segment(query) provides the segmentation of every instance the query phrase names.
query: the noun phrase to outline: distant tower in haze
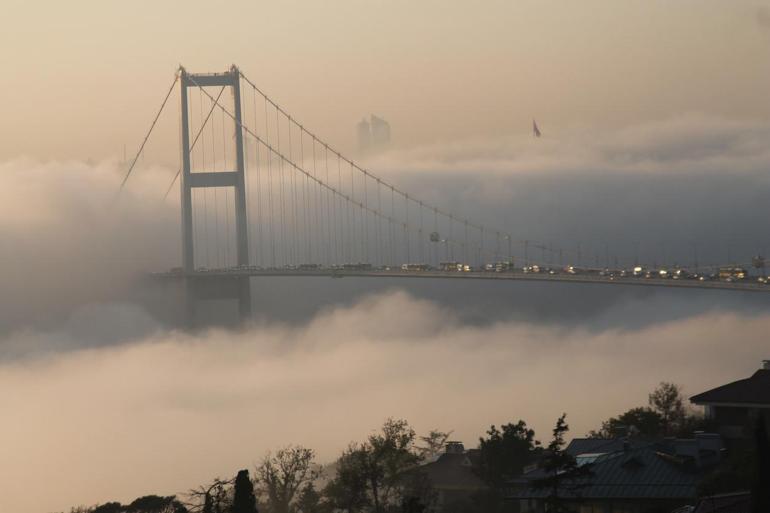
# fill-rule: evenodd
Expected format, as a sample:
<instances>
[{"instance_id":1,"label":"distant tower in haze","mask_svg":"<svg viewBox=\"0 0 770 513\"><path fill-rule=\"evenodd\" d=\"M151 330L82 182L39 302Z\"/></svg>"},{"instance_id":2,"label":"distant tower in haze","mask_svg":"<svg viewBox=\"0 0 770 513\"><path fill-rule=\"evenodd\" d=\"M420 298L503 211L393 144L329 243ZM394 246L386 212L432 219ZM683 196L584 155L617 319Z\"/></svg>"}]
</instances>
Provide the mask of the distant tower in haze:
<instances>
[{"instance_id":1,"label":"distant tower in haze","mask_svg":"<svg viewBox=\"0 0 770 513\"><path fill-rule=\"evenodd\" d=\"M361 154L366 153L371 145L371 130L370 123L364 118L358 123L357 128L358 149Z\"/></svg>"},{"instance_id":2,"label":"distant tower in haze","mask_svg":"<svg viewBox=\"0 0 770 513\"><path fill-rule=\"evenodd\" d=\"M357 126L357 133L359 150L362 155L375 152L384 149L390 144L391 132L389 123L383 119L377 116L372 114L368 121L365 117Z\"/></svg>"},{"instance_id":3,"label":"distant tower in haze","mask_svg":"<svg viewBox=\"0 0 770 513\"><path fill-rule=\"evenodd\" d=\"M533 118L533 136L537 138L541 137L541 133L537 125L535 120Z\"/></svg>"},{"instance_id":4,"label":"distant tower in haze","mask_svg":"<svg viewBox=\"0 0 770 513\"><path fill-rule=\"evenodd\" d=\"M371 131L372 147L382 147L387 146L390 142L391 132L389 123L383 119L372 114L370 123L371 127Z\"/></svg>"}]
</instances>

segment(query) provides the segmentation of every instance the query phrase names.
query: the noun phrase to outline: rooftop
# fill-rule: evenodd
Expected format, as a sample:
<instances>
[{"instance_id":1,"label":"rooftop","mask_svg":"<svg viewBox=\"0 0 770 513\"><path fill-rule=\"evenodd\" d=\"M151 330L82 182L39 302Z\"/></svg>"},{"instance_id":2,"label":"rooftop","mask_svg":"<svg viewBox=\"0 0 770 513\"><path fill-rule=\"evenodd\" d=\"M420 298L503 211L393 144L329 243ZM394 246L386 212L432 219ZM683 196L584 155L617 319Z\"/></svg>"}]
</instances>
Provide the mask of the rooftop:
<instances>
[{"instance_id":1,"label":"rooftop","mask_svg":"<svg viewBox=\"0 0 770 513\"><path fill-rule=\"evenodd\" d=\"M698 473L687 460L663 451L658 444L652 443L644 446L597 455L596 459L588 465L591 475L576 478L567 483L560 492L564 497L603 499L642 499L690 499L695 498ZM545 498L552 492L549 488L530 488L515 495L519 498Z\"/></svg>"},{"instance_id":2,"label":"rooftop","mask_svg":"<svg viewBox=\"0 0 770 513\"><path fill-rule=\"evenodd\" d=\"M584 456L588 454L601 454L619 451L624 449L624 442L634 445L640 445L636 440L630 439L619 438L573 438L565 449L565 451L573 456Z\"/></svg>"},{"instance_id":3,"label":"rooftop","mask_svg":"<svg viewBox=\"0 0 770 513\"><path fill-rule=\"evenodd\" d=\"M732 382L715 388L693 396L690 399L691 402L699 405L710 404L722 404L755 405L770 407L770 368L763 368L756 371L751 377Z\"/></svg>"}]
</instances>

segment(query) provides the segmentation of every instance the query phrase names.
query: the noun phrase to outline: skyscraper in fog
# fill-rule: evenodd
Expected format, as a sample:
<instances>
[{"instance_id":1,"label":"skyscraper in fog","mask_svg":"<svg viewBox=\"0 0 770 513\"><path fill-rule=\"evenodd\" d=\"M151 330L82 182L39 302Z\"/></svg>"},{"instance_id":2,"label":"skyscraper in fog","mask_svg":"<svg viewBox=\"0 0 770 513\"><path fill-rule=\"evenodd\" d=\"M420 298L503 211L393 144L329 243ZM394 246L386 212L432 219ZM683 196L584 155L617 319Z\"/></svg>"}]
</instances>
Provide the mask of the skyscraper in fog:
<instances>
[{"instance_id":1,"label":"skyscraper in fog","mask_svg":"<svg viewBox=\"0 0 770 513\"><path fill-rule=\"evenodd\" d=\"M360 153L364 153L368 150L371 145L371 127L369 123L365 117L358 123L357 128L358 149Z\"/></svg>"},{"instance_id":2,"label":"skyscraper in fog","mask_svg":"<svg viewBox=\"0 0 770 513\"><path fill-rule=\"evenodd\" d=\"M371 127L371 142L373 147L382 147L387 146L390 142L390 126L388 122L381 118L371 114L371 119L370 123Z\"/></svg>"},{"instance_id":3,"label":"skyscraper in fog","mask_svg":"<svg viewBox=\"0 0 770 513\"><path fill-rule=\"evenodd\" d=\"M383 149L389 145L391 132L389 123L383 119L372 114L368 121L365 117L357 126L357 134L359 151L363 154L369 153Z\"/></svg>"}]
</instances>

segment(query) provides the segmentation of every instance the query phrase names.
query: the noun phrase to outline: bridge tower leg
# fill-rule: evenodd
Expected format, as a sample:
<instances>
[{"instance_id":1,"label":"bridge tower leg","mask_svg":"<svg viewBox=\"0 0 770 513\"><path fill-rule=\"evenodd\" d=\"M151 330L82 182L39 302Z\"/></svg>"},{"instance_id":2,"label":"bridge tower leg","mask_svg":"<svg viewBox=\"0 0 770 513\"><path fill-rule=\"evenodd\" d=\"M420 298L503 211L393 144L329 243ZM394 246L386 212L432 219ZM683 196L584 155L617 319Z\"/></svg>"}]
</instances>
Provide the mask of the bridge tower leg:
<instances>
[{"instance_id":1,"label":"bridge tower leg","mask_svg":"<svg viewBox=\"0 0 770 513\"><path fill-rule=\"evenodd\" d=\"M187 286L188 315L194 316L194 303L199 298L195 291L200 288L193 285L195 268L194 253L192 188L229 187L234 188L235 206L235 233L237 266L249 266L249 252L246 204L245 168L240 81L240 72L234 64L227 72L212 74L190 74L184 68L180 68L181 94L181 124L182 170L180 183L181 191L182 263L185 274L189 277ZM190 137L188 103L188 91L189 87L230 87L233 97L235 137L236 169L222 172L192 171L190 155ZM250 278L241 276L233 298L238 300L240 317L243 321L251 317L251 301ZM228 285L224 290L233 290ZM234 278L228 278L229 282Z\"/></svg>"}]
</instances>

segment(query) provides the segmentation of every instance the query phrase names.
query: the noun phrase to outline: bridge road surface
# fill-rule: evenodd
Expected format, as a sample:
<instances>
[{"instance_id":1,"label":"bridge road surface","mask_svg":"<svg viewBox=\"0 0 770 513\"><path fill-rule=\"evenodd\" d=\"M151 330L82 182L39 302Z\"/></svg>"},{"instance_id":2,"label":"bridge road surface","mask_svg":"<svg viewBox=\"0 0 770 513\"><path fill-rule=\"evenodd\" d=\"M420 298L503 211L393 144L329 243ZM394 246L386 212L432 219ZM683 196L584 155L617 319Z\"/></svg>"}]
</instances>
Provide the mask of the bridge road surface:
<instances>
[{"instance_id":1,"label":"bridge road surface","mask_svg":"<svg viewBox=\"0 0 770 513\"><path fill-rule=\"evenodd\" d=\"M725 290L752 292L770 292L770 284L762 284L755 281L736 281L732 282L713 280L702 281L689 279L671 279L606 276L579 274L561 274L478 271L465 272L432 270L422 271L406 271L397 269L385 270L348 270L323 268L317 269L255 269L234 268L230 269L215 269L188 273L180 272L166 272L156 273L152 276L163 279L195 278L200 279L211 278L278 277L383 278L438 279L508 281L529 281L642 286L679 288Z\"/></svg>"}]
</instances>

